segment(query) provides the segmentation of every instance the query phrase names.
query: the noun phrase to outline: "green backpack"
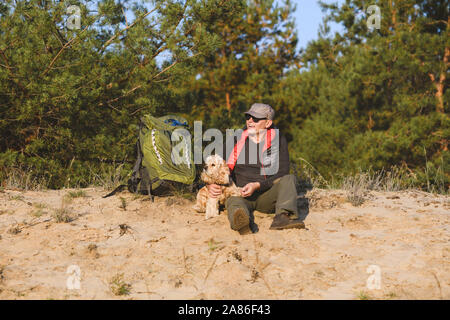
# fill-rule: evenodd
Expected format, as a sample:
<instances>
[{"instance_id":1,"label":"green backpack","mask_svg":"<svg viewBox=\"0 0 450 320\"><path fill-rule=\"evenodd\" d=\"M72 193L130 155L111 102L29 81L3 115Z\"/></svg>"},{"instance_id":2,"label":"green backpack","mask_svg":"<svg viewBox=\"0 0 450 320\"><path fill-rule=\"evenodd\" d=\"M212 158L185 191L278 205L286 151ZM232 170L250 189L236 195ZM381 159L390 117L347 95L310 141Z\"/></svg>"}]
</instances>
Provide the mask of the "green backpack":
<instances>
[{"instance_id":1,"label":"green backpack","mask_svg":"<svg viewBox=\"0 0 450 320\"><path fill-rule=\"evenodd\" d=\"M188 132L189 128L187 121L181 117L173 115L168 115L157 118L150 115L146 115L141 118L139 128L138 139L136 144L137 152L137 158L132 172L131 177L128 181L128 190L133 193L149 194L152 200L154 195L164 195L170 193L171 190L178 185L189 185L192 189L196 175L196 170L193 158L190 135L184 138L180 135ZM121 185L112 192L104 197L108 197L124 189L125 185ZM185 130L177 130L178 140L174 137L172 140L172 135L176 129L187 129Z\"/></svg>"}]
</instances>

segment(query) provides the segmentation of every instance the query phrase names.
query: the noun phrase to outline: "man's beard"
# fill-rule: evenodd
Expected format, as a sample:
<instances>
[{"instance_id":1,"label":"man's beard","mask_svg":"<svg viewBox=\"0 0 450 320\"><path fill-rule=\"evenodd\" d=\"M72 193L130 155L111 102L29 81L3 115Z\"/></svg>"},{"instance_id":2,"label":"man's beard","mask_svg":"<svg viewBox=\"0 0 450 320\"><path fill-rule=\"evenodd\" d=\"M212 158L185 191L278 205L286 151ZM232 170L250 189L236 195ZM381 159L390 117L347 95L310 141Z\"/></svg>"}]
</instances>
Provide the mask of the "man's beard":
<instances>
[{"instance_id":1,"label":"man's beard","mask_svg":"<svg viewBox=\"0 0 450 320\"><path fill-rule=\"evenodd\" d=\"M255 128L249 128L248 131L248 135L252 137L256 136L257 132L257 129Z\"/></svg>"},{"instance_id":2,"label":"man's beard","mask_svg":"<svg viewBox=\"0 0 450 320\"><path fill-rule=\"evenodd\" d=\"M252 128L248 128L248 136L251 137L257 137L262 138L264 135L267 129L260 129Z\"/></svg>"}]
</instances>

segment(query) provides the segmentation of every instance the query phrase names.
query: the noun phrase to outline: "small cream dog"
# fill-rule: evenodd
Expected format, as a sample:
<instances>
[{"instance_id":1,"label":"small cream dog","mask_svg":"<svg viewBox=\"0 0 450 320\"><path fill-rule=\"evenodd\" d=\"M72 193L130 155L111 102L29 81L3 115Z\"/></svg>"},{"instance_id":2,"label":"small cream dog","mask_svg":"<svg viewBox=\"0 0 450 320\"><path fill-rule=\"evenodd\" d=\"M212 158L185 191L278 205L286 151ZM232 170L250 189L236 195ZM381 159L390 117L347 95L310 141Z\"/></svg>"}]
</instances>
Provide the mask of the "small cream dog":
<instances>
[{"instance_id":1,"label":"small cream dog","mask_svg":"<svg viewBox=\"0 0 450 320\"><path fill-rule=\"evenodd\" d=\"M227 199L232 196L241 196L241 189L236 186L230 177L230 171L224 159L218 155L207 156L204 170L201 175L201 180L207 184L217 184L222 186L222 194L217 198L213 198L209 197L209 193L206 186L200 189L197 195L196 205L193 208L198 212L205 212L205 220L219 215L219 203L224 204Z\"/></svg>"}]
</instances>

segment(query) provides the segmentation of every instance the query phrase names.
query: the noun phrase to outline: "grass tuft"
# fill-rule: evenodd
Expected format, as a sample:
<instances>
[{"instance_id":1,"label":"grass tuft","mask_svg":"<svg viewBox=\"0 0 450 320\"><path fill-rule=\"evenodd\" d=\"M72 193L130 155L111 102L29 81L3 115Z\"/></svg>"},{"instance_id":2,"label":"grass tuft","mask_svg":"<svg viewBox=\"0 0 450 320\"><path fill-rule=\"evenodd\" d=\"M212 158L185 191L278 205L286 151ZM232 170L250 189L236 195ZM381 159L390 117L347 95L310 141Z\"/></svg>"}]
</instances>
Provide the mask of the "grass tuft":
<instances>
[{"instance_id":1,"label":"grass tuft","mask_svg":"<svg viewBox=\"0 0 450 320\"><path fill-rule=\"evenodd\" d=\"M386 294L386 298L389 299L393 299L397 298L397 294L394 292L388 292L390 293Z\"/></svg>"},{"instance_id":2,"label":"grass tuft","mask_svg":"<svg viewBox=\"0 0 450 320\"><path fill-rule=\"evenodd\" d=\"M1 265L0 266L0 284L4 282L5 278L4 271L6 267L7 266Z\"/></svg>"},{"instance_id":3,"label":"grass tuft","mask_svg":"<svg viewBox=\"0 0 450 320\"><path fill-rule=\"evenodd\" d=\"M22 231L20 227L16 225L17 226L14 226L10 227L7 231L7 233L14 235L16 235L20 233Z\"/></svg>"},{"instance_id":4,"label":"grass tuft","mask_svg":"<svg viewBox=\"0 0 450 320\"><path fill-rule=\"evenodd\" d=\"M359 206L363 204L366 200L365 196L368 190L368 180L366 174L359 174L361 175L347 177L344 181L342 185L342 189L346 190L347 195L347 199L351 204L355 206Z\"/></svg>"},{"instance_id":5,"label":"grass tuft","mask_svg":"<svg viewBox=\"0 0 450 320\"><path fill-rule=\"evenodd\" d=\"M112 190L121 184L126 183L126 179L129 175L129 169L125 168L124 163L115 163L113 164L101 163L100 167L94 168L89 167L91 180L89 185L96 186L102 186L106 190Z\"/></svg>"},{"instance_id":6,"label":"grass tuft","mask_svg":"<svg viewBox=\"0 0 450 320\"><path fill-rule=\"evenodd\" d=\"M69 210L66 208L61 208L54 210L53 217L57 223L69 223L73 221L74 219L71 214Z\"/></svg>"},{"instance_id":7,"label":"grass tuft","mask_svg":"<svg viewBox=\"0 0 450 320\"><path fill-rule=\"evenodd\" d=\"M37 209L43 209L47 208L47 205L44 203L34 203L33 206Z\"/></svg>"},{"instance_id":8,"label":"grass tuft","mask_svg":"<svg viewBox=\"0 0 450 320\"><path fill-rule=\"evenodd\" d=\"M128 295L130 294L131 290L131 285L125 282L123 278L123 274L117 274L111 279L110 284L110 288L113 294L117 296Z\"/></svg>"},{"instance_id":9,"label":"grass tuft","mask_svg":"<svg viewBox=\"0 0 450 320\"><path fill-rule=\"evenodd\" d=\"M126 211L127 203L125 198L121 197L120 196L121 203L119 207L125 211Z\"/></svg>"},{"instance_id":10,"label":"grass tuft","mask_svg":"<svg viewBox=\"0 0 450 320\"><path fill-rule=\"evenodd\" d=\"M67 197L71 199L83 197L87 197L87 195L85 191L83 190L77 190L75 191L70 191L66 194L66 198Z\"/></svg>"},{"instance_id":11,"label":"grass tuft","mask_svg":"<svg viewBox=\"0 0 450 320\"><path fill-rule=\"evenodd\" d=\"M2 174L0 174L0 179L2 183L2 187L6 189L36 190L43 190L47 188L48 184L48 180L42 177L44 176L40 174L35 169L19 166L20 167L13 166L8 167L2 167Z\"/></svg>"},{"instance_id":12,"label":"grass tuft","mask_svg":"<svg viewBox=\"0 0 450 320\"><path fill-rule=\"evenodd\" d=\"M374 299L365 291L363 290L358 293L357 298L360 300L370 300Z\"/></svg>"},{"instance_id":13,"label":"grass tuft","mask_svg":"<svg viewBox=\"0 0 450 320\"><path fill-rule=\"evenodd\" d=\"M20 201L24 201L24 196L20 194L12 196L11 197L10 195L9 200Z\"/></svg>"},{"instance_id":14,"label":"grass tuft","mask_svg":"<svg viewBox=\"0 0 450 320\"><path fill-rule=\"evenodd\" d=\"M43 209L38 209L33 211L29 214L32 215L34 217L38 218L42 216L43 215L47 214L47 212L42 210Z\"/></svg>"}]
</instances>

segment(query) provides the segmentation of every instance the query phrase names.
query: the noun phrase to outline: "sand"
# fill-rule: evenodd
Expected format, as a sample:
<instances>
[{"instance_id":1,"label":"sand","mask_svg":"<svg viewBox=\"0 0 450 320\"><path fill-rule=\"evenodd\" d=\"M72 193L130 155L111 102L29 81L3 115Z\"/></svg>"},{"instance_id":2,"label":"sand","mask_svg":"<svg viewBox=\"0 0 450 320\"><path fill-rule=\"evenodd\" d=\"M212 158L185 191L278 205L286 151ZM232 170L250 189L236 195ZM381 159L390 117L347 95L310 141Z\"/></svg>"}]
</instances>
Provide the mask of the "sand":
<instances>
[{"instance_id":1,"label":"sand","mask_svg":"<svg viewBox=\"0 0 450 320\"><path fill-rule=\"evenodd\" d=\"M0 299L450 299L450 197L417 191L387 192L371 192L366 195L367 200L358 208L347 202L345 191L314 189L298 200L307 229L278 231L269 229L273 216L255 211L255 221L259 229L257 233L242 236L230 229L226 212L215 218L206 220L192 209L194 203L181 197L156 198L153 203L146 198L123 192L106 199L101 198L107 192L98 188L82 189L82 196L70 199L67 195L81 189L38 191L0 190ZM73 220L69 222L56 222L55 213L68 213Z\"/></svg>"}]
</instances>

